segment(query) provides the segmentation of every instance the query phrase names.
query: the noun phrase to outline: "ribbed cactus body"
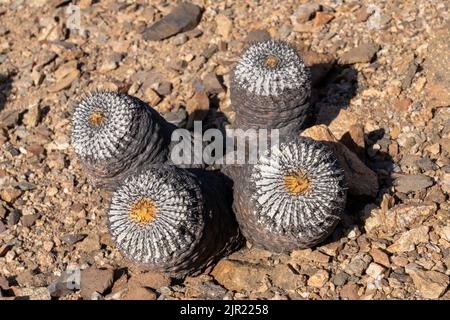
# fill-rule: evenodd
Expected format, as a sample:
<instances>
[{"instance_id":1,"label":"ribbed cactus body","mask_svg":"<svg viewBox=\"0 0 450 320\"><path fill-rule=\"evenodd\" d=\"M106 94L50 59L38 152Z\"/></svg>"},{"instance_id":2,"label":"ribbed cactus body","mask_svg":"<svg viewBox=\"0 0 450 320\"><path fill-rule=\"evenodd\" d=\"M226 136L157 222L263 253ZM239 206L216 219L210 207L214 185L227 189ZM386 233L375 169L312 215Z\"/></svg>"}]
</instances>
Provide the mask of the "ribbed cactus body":
<instances>
[{"instance_id":1,"label":"ribbed cactus body","mask_svg":"<svg viewBox=\"0 0 450 320\"><path fill-rule=\"evenodd\" d=\"M244 236L257 246L278 252L288 252L295 249L311 247L317 244L331 234L344 212L346 197L346 192L343 172L331 150L322 143L306 138L295 136L284 137L279 145L273 147L264 155L260 157L256 165L246 165L229 170L234 180L234 207L237 218Z\"/></svg>"},{"instance_id":2,"label":"ribbed cactus body","mask_svg":"<svg viewBox=\"0 0 450 320\"><path fill-rule=\"evenodd\" d=\"M271 40L254 44L247 48L238 61L231 74L231 82L230 89L232 106L235 112L234 126L243 129L257 129L262 128L279 129L281 135L299 131L303 126L310 110L309 100L311 92L311 76L309 70L295 50L284 42Z\"/></svg>"},{"instance_id":3,"label":"ribbed cactus body","mask_svg":"<svg viewBox=\"0 0 450 320\"><path fill-rule=\"evenodd\" d=\"M90 181L96 185L112 189L144 164L163 163L168 159L170 138L173 126L168 123L151 107L137 98L123 94L108 92L98 92L87 97L75 106L72 122L72 132L71 141L74 148L88 174Z\"/></svg>"},{"instance_id":4,"label":"ribbed cactus body","mask_svg":"<svg viewBox=\"0 0 450 320\"><path fill-rule=\"evenodd\" d=\"M200 271L215 260L228 253L239 245L240 233L234 217L230 209L232 201L225 196L231 192L220 176L205 172L193 171L169 166L148 168L128 178L124 182L113 194L108 215L109 227L113 240L124 256L138 265L147 269L168 272L180 277ZM147 204L143 210L142 204Z\"/></svg>"}]
</instances>

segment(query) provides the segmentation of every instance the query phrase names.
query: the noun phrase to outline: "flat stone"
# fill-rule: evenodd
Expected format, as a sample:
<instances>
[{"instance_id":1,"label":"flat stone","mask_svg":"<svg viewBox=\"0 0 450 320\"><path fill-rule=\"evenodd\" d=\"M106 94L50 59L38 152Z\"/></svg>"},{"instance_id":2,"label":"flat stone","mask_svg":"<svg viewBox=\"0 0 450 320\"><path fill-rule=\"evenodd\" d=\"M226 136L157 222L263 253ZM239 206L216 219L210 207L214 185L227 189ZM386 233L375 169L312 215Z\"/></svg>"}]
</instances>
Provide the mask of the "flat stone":
<instances>
[{"instance_id":1,"label":"flat stone","mask_svg":"<svg viewBox=\"0 0 450 320\"><path fill-rule=\"evenodd\" d=\"M415 245L426 242L429 238L428 234L429 228L428 226L421 226L416 228L415 228L401 234L400 238L387 248L387 252L388 251L392 253L406 252L411 251L415 249Z\"/></svg>"},{"instance_id":2,"label":"flat stone","mask_svg":"<svg viewBox=\"0 0 450 320\"><path fill-rule=\"evenodd\" d=\"M213 45L210 45L200 54L207 59L211 58L219 49L217 45L215 44L211 44Z\"/></svg>"},{"instance_id":3,"label":"flat stone","mask_svg":"<svg viewBox=\"0 0 450 320\"><path fill-rule=\"evenodd\" d=\"M319 250L325 253L326 255L335 257L338 253L341 248L342 250L342 243L338 242L340 241L334 241L336 242L329 243L325 245L318 247L318 251Z\"/></svg>"},{"instance_id":4,"label":"flat stone","mask_svg":"<svg viewBox=\"0 0 450 320\"><path fill-rule=\"evenodd\" d=\"M81 242L76 245L76 248L81 251L87 252L89 253L98 250L100 250L101 247L99 235L95 234L91 234Z\"/></svg>"},{"instance_id":5,"label":"flat stone","mask_svg":"<svg viewBox=\"0 0 450 320\"><path fill-rule=\"evenodd\" d=\"M415 286L419 291L423 298L430 299L436 299L440 297L446 290L449 284L449 277L442 273L435 271L425 271L421 270L414 266L407 265L405 268L406 273L411 276L412 279Z\"/></svg>"},{"instance_id":6,"label":"flat stone","mask_svg":"<svg viewBox=\"0 0 450 320\"><path fill-rule=\"evenodd\" d=\"M132 277L129 280L129 286L135 286L148 287L154 289L158 289L164 287L170 286L171 282L171 278L166 274L158 272L145 272Z\"/></svg>"},{"instance_id":7,"label":"flat stone","mask_svg":"<svg viewBox=\"0 0 450 320\"><path fill-rule=\"evenodd\" d=\"M297 274L287 265L281 264L277 264L279 265L275 266L270 276L273 284L274 285L284 290L293 291L300 287L303 283L303 278L301 275Z\"/></svg>"},{"instance_id":8,"label":"flat stone","mask_svg":"<svg viewBox=\"0 0 450 320\"><path fill-rule=\"evenodd\" d=\"M359 293L358 295L359 287L357 284L353 283L349 283L345 285L344 285L341 290L340 293L341 298L349 300L359 300L360 298Z\"/></svg>"},{"instance_id":9,"label":"flat stone","mask_svg":"<svg viewBox=\"0 0 450 320\"><path fill-rule=\"evenodd\" d=\"M73 82L78 79L80 75L80 71L76 69L75 69L63 78L48 88L48 91L52 93L58 92L70 87Z\"/></svg>"},{"instance_id":10,"label":"flat stone","mask_svg":"<svg viewBox=\"0 0 450 320\"><path fill-rule=\"evenodd\" d=\"M229 290L238 291L259 291L265 287L264 281L265 275L270 274L270 270L260 265L246 263L239 261L223 259L216 265L211 274L216 280L220 284Z\"/></svg>"},{"instance_id":11,"label":"flat stone","mask_svg":"<svg viewBox=\"0 0 450 320\"><path fill-rule=\"evenodd\" d=\"M434 214L437 210L437 205L434 203L419 203L417 204L400 204L395 206L387 211L382 218L384 230L387 232L397 232L402 230L406 228L411 228L421 224L428 218Z\"/></svg>"},{"instance_id":12,"label":"flat stone","mask_svg":"<svg viewBox=\"0 0 450 320\"><path fill-rule=\"evenodd\" d=\"M254 29L249 32L244 40L245 44L249 44L266 41L271 39L270 33L267 30L263 29Z\"/></svg>"},{"instance_id":13,"label":"flat stone","mask_svg":"<svg viewBox=\"0 0 450 320\"><path fill-rule=\"evenodd\" d=\"M216 25L216 32L220 35L226 40L230 40L233 23L230 18L224 15L220 14L215 17Z\"/></svg>"},{"instance_id":14,"label":"flat stone","mask_svg":"<svg viewBox=\"0 0 450 320\"><path fill-rule=\"evenodd\" d=\"M191 3L181 3L173 9L171 13L152 24L152 25L144 30L143 35L145 40L157 41L165 39L182 32L184 32L195 28L201 19L201 8L198 6Z\"/></svg>"},{"instance_id":15,"label":"flat stone","mask_svg":"<svg viewBox=\"0 0 450 320\"><path fill-rule=\"evenodd\" d=\"M189 113L188 124L189 129L193 124L194 121L201 121L205 119L209 111L209 99L207 95L204 91L200 91L195 93L193 97L187 102L186 111Z\"/></svg>"},{"instance_id":16,"label":"flat stone","mask_svg":"<svg viewBox=\"0 0 450 320\"><path fill-rule=\"evenodd\" d=\"M320 288L323 287L328 280L329 279L329 275L327 271L323 270L319 270L313 275L309 278L307 284L310 286L316 287Z\"/></svg>"},{"instance_id":17,"label":"flat stone","mask_svg":"<svg viewBox=\"0 0 450 320\"><path fill-rule=\"evenodd\" d=\"M423 190L433 185L434 183L433 179L427 176L423 175L399 175L395 177L394 183L393 183L397 191L404 193L414 192L418 191Z\"/></svg>"},{"instance_id":18,"label":"flat stone","mask_svg":"<svg viewBox=\"0 0 450 320\"><path fill-rule=\"evenodd\" d=\"M393 105L396 110L403 112L408 111L411 105L412 105L412 101L408 98L403 98L396 100Z\"/></svg>"},{"instance_id":19,"label":"flat stone","mask_svg":"<svg viewBox=\"0 0 450 320\"><path fill-rule=\"evenodd\" d=\"M4 201L8 203L13 203L22 195L22 191L18 189L14 188L7 188L0 191L0 198Z\"/></svg>"},{"instance_id":20,"label":"flat stone","mask_svg":"<svg viewBox=\"0 0 450 320\"><path fill-rule=\"evenodd\" d=\"M316 27L320 27L326 24L331 21L334 17L332 14L323 12L317 12L314 19L314 26Z\"/></svg>"},{"instance_id":21,"label":"flat stone","mask_svg":"<svg viewBox=\"0 0 450 320\"><path fill-rule=\"evenodd\" d=\"M81 276L81 272L78 270L71 271L66 271L62 273L60 277L49 285L48 289L52 297L61 297L80 289Z\"/></svg>"},{"instance_id":22,"label":"flat stone","mask_svg":"<svg viewBox=\"0 0 450 320\"><path fill-rule=\"evenodd\" d=\"M430 107L450 106L450 57L448 53L450 52L450 44L448 40L450 37L450 23L448 23L441 29L437 30L433 30L433 36L428 45L427 55L424 62L424 69L427 79L427 83L425 87L427 100Z\"/></svg>"},{"instance_id":23,"label":"flat stone","mask_svg":"<svg viewBox=\"0 0 450 320\"><path fill-rule=\"evenodd\" d=\"M307 3L299 6L297 8L293 14L294 15L291 15L290 19L293 25L304 23L313 18L314 14L318 11L322 9L320 4L312 3Z\"/></svg>"},{"instance_id":24,"label":"flat stone","mask_svg":"<svg viewBox=\"0 0 450 320\"><path fill-rule=\"evenodd\" d=\"M186 122L187 114L186 110L184 108L180 108L176 111L172 111L168 113L164 114L164 119L168 122L180 127L184 126Z\"/></svg>"},{"instance_id":25,"label":"flat stone","mask_svg":"<svg viewBox=\"0 0 450 320\"><path fill-rule=\"evenodd\" d=\"M4 276L0 276L0 289L4 290L8 290L9 288L9 282Z\"/></svg>"},{"instance_id":26,"label":"flat stone","mask_svg":"<svg viewBox=\"0 0 450 320\"><path fill-rule=\"evenodd\" d=\"M351 275L361 276L365 270L366 270L369 265L371 261L371 257L366 254L358 254L352 258L350 262L345 269L345 272Z\"/></svg>"},{"instance_id":27,"label":"flat stone","mask_svg":"<svg viewBox=\"0 0 450 320\"><path fill-rule=\"evenodd\" d=\"M18 110L11 110L9 111L2 111L1 115L0 122L1 127L6 128L11 128L13 127L18 123L20 111Z\"/></svg>"},{"instance_id":28,"label":"flat stone","mask_svg":"<svg viewBox=\"0 0 450 320\"><path fill-rule=\"evenodd\" d=\"M92 267L81 271L81 279L80 283L81 287L81 296L86 300L90 299L93 293L96 292L102 294L108 289L112 287L114 274L113 270L107 269L99 269Z\"/></svg>"},{"instance_id":29,"label":"flat stone","mask_svg":"<svg viewBox=\"0 0 450 320\"><path fill-rule=\"evenodd\" d=\"M210 72L204 76L203 80L202 80L205 91L208 94L218 94L224 91L224 89L217 76L214 72Z\"/></svg>"},{"instance_id":30,"label":"flat stone","mask_svg":"<svg viewBox=\"0 0 450 320\"><path fill-rule=\"evenodd\" d=\"M389 257L385 252L380 249L376 248L373 248L370 252L370 254L375 262L381 265L386 267L390 267L390 264Z\"/></svg>"},{"instance_id":31,"label":"flat stone","mask_svg":"<svg viewBox=\"0 0 450 320\"><path fill-rule=\"evenodd\" d=\"M62 64L55 70L54 75L54 76L57 81L61 80L78 68L78 61L74 60L72 60Z\"/></svg>"},{"instance_id":32,"label":"flat stone","mask_svg":"<svg viewBox=\"0 0 450 320\"><path fill-rule=\"evenodd\" d=\"M376 53L379 51L380 47L378 44L372 43L366 43L354 48L353 48L346 52L341 55L339 59L341 64L345 64L366 63L371 62Z\"/></svg>"},{"instance_id":33,"label":"flat stone","mask_svg":"<svg viewBox=\"0 0 450 320\"><path fill-rule=\"evenodd\" d=\"M155 292L152 290L148 288L142 287L130 287L128 290L122 297L123 300L156 300L157 296Z\"/></svg>"},{"instance_id":34,"label":"flat stone","mask_svg":"<svg viewBox=\"0 0 450 320\"><path fill-rule=\"evenodd\" d=\"M72 245L81 241L86 238L86 235L84 234L67 234L62 237L62 241L70 245Z\"/></svg>"},{"instance_id":35,"label":"flat stone","mask_svg":"<svg viewBox=\"0 0 450 320\"><path fill-rule=\"evenodd\" d=\"M340 143L325 125L316 125L305 130L300 134L303 136L309 137L315 140L323 141L325 143L334 151L340 164L344 170L344 172L348 186L348 194L357 197L375 197L378 191L378 176L360 160L357 155L350 151L347 147Z\"/></svg>"}]
</instances>

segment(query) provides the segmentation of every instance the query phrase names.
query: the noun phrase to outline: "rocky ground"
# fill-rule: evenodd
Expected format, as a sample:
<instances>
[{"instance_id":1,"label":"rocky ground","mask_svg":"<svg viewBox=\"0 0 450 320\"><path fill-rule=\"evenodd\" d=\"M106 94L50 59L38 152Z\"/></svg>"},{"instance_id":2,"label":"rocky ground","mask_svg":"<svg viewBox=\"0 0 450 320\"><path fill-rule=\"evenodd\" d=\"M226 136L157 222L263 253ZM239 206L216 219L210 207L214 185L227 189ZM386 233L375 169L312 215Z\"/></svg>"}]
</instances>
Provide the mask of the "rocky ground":
<instances>
[{"instance_id":1,"label":"rocky ground","mask_svg":"<svg viewBox=\"0 0 450 320\"><path fill-rule=\"evenodd\" d=\"M435 1L320 1L302 5L296 1L195 1L204 11L182 8L167 18L177 5L167 1L59 0L0 0L0 299L197 299L449 299L450 253L450 109L449 4ZM270 37L286 40L296 45L313 71L315 120L304 135L333 142L346 169L351 197L345 218L330 238L320 246L283 255L253 248L248 244L199 276L175 280L163 274L145 272L126 265L108 235L105 216L109 199L108 193L90 186L69 144L71 111L74 103L87 92L102 89L127 92L149 102L171 122L190 127L192 120L201 119L209 126L218 126L226 119L233 120L228 89L230 70L247 41ZM81 279L81 290L67 284L79 275ZM151 25L163 17L169 21L165 28ZM80 15L70 10L72 3L78 6Z\"/></svg>"}]
</instances>

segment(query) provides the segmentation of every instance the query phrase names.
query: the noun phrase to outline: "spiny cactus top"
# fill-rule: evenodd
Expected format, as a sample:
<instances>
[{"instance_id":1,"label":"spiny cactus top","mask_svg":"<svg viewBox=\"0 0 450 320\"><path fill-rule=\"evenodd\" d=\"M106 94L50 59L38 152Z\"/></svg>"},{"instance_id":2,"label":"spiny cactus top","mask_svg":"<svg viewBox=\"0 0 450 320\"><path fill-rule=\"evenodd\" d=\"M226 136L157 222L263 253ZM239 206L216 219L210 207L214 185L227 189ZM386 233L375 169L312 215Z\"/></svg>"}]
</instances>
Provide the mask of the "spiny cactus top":
<instances>
[{"instance_id":1,"label":"spiny cactus top","mask_svg":"<svg viewBox=\"0 0 450 320\"><path fill-rule=\"evenodd\" d=\"M179 276L199 270L219 255L230 249L235 242L238 228L230 212L214 205L215 201L204 189L202 178L184 169L168 166L147 168L141 172L126 179L122 185L114 192L108 216L110 232L115 243L125 257L134 262L149 269L170 272ZM215 182L207 186L213 189L220 187Z\"/></svg>"},{"instance_id":2,"label":"spiny cactus top","mask_svg":"<svg viewBox=\"0 0 450 320\"><path fill-rule=\"evenodd\" d=\"M72 122L72 132L71 141L75 151L82 161L89 174L92 181L97 185L108 187L113 187L143 163L155 163L164 162L167 158L171 127L155 110L137 98L124 94L108 92L97 92L85 98L75 107Z\"/></svg>"},{"instance_id":3,"label":"spiny cactus top","mask_svg":"<svg viewBox=\"0 0 450 320\"><path fill-rule=\"evenodd\" d=\"M308 138L293 136L284 139L280 144L273 147L264 155L259 158L256 165L239 168L234 183L235 211L243 232L255 244L271 250L282 252L313 246L325 238L333 231L345 208L346 194L344 175L333 153L326 145Z\"/></svg>"},{"instance_id":4,"label":"spiny cactus top","mask_svg":"<svg viewBox=\"0 0 450 320\"><path fill-rule=\"evenodd\" d=\"M294 48L284 42L268 40L263 42L256 43L247 48L238 61L231 75L231 103L236 113L235 126L243 129L252 128L279 128L282 134L299 130L306 118L309 107L309 99L311 91L311 78L310 71Z\"/></svg>"},{"instance_id":5,"label":"spiny cactus top","mask_svg":"<svg viewBox=\"0 0 450 320\"><path fill-rule=\"evenodd\" d=\"M302 93L306 93L310 88L310 78L309 71L295 49L283 42L271 40L254 44L247 49L240 58L234 70L234 79L239 87L245 88L250 92L257 95L266 96L278 96L282 94L287 90L298 90Z\"/></svg>"}]
</instances>

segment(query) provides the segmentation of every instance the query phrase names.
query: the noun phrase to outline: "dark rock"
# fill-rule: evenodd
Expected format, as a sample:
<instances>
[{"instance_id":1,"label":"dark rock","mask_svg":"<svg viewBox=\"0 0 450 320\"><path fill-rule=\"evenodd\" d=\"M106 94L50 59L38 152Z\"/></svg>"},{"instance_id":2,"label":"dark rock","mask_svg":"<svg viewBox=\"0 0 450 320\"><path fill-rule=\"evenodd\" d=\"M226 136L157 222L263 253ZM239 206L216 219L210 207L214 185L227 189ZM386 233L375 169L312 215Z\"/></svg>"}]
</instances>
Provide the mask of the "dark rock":
<instances>
[{"instance_id":1,"label":"dark rock","mask_svg":"<svg viewBox=\"0 0 450 320\"><path fill-rule=\"evenodd\" d=\"M167 67L176 71L180 73L182 73L186 68L188 65L188 63L184 60L180 59L180 60L173 61L167 64Z\"/></svg>"},{"instance_id":2,"label":"dark rock","mask_svg":"<svg viewBox=\"0 0 450 320\"><path fill-rule=\"evenodd\" d=\"M191 3L181 3L169 14L153 24L144 30L143 35L144 39L155 41L166 39L176 34L190 30L196 27L201 18L201 8L198 6Z\"/></svg>"},{"instance_id":3,"label":"dark rock","mask_svg":"<svg viewBox=\"0 0 450 320\"><path fill-rule=\"evenodd\" d=\"M419 167L422 171L428 171L435 170L438 168L436 164L427 156L423 157L422 157L416 162Z\"/></svg>"},{"instance_id":4,"label":"dark rock","mask_svg":"<svg viewBox=\"0 0 450 320\"><path fill-rule=\"evenodd\" d=\"M33 190L37 188L37 186L36 184L25 181L22 181L18 183L17 186L20 190L27 191Z\"/></svg>"},{"instance_id":5,"label":"dark rock","mask_svg":"<svg viewBox=\"0 0 450 320\"><path fill-rule=\"evenodd\" d=\"M425 189L433 185L433 179L427 176L423 175L400 175L396 177L395 176L394 185L397 191L404 193L413 192Z\"/></svg>"},{"instance_id":6,"label":"dark rock","mask_svg":"<svg viewBox=\"0 0 450 320\"><path fill-rule=\"evenodd\" d=\"M20 210L16 209L9 214L7 221L7 224L10 226L16 225L19 221L21 217L22 214L21 214Z\"/></svg>"},{"instance_id":7,"label":"dark rock","mask_svg":"<svg viewBox=\"0 0 450 320\"><path fill-rule=\"evenodd\" d=\"M0 221L0 234L1 234L7 230L6 227L2 221Z\"/></svg>"},{"instance_id":8,"label":"dark rock","mask_svg":"<svg viewBox=\"0 0 450 320\"><path fill-rule=\"evenodd\" d=\"M0 204L0 219L2 219L6 217L7 211L4 207L4 206Z\"/></svg>"},{"instance_id":9,"label":"dark rock","mask_svg":"<svg viewBox=\"0 0 450 320\"><path fill-rule=\"evenodd\" d=\"M164 96L170 95L170 94L172 91L172 85L170 82L164 81L165 82L161 82L156 89L156 91L159 95Z\"/></svg>"},{"instance_id":10,"label":"dark rock","mask_svg":"<svg viewBox=\"0 0 450 320\"><path fill-rule=\"evenodd\" d=\"M214 72L209 72L203 79L203 83L205 90L206 94L212 94L212 95L220 93L224 91L224 89L217 76Z\"/></svg>"},{"instance_id":11,"label":"dark rock","mask_svg":"<svg viewBox=\"0 0 450 320\"><path fill-rule=\"evenodd\" d=\"M208 48L203 51L201 55L208 59L214 55L219 49L217 45L213 44L208 47Z\"/></svg>"},{"instance_id":12,"label":"dark rock","mask_svg":"<svg viewBox=\"0 0 450 320\"><path fill-rule=\"evenodd\" d=\"M186 124L187 114L186 110L182 108L181 108L176 111L172 111L164 115L165 120L179 127L183 127Z\"/></svg>"},{"instance_id":13,"label":"dark rock","mask_svg":"<svg viewBox=\"0 0 450 320\"><path fill-rule=\"evenodd\" d=\"M350 276L346 273L344 272L340 272L332 276L331 281L332 281L334 285L338 286L342 286L343 285L348 281L349 277Z\"/></svg>"},{"instance_id":14,"label":"dark rock","mask_svg":"<svg viewBox=\"0 0 450 320\"><path fill-rule=\"evenodd\" d=\"M376 53L379 51L380 47L378 44L372 43L366 43L351 49L340 56L340 63L345 64L364 63L371 62Z\"/></svg>"},{"instance_id":15,"label":"dark rock","mask_svg":"<svg viewBox=\"0 0 450 320\"><path fill-rule=\"evenodd\" d=\"M413 79L416 73L418 67L415 63L411 63L408 67L405 74L403 79L401 83L401 87L403 91L404 90L408 89L411 85Z\"/></svg>"},{"instance_id":16,"label":"dark rock","mask_svg":"<svg viewBox=\"0 0 450 320\"><path fill-rule=\"evenodd\" d=\"M62 240L66 243L70 245L72 245L83 240L86 236L85 234L67 234L63 236Z\"/></svg>"}]
</instances>

